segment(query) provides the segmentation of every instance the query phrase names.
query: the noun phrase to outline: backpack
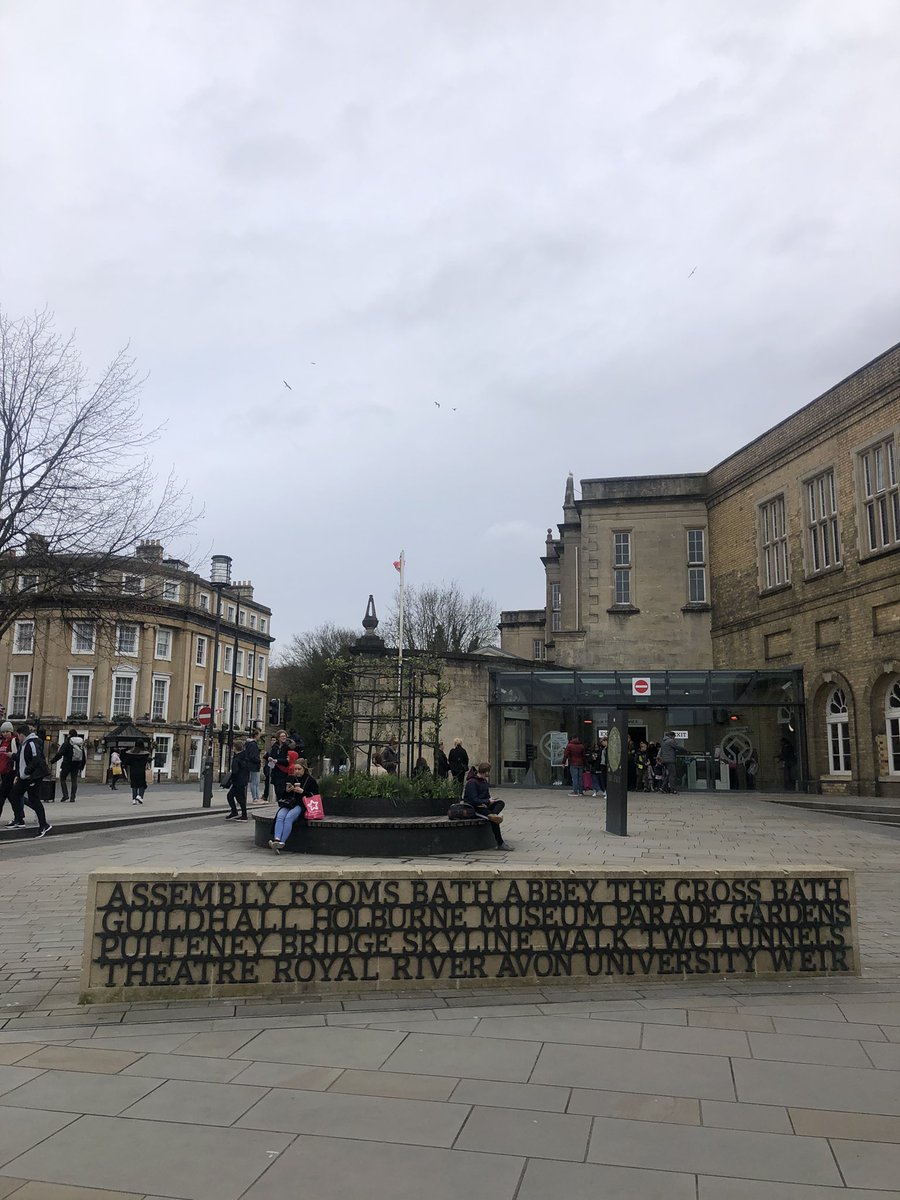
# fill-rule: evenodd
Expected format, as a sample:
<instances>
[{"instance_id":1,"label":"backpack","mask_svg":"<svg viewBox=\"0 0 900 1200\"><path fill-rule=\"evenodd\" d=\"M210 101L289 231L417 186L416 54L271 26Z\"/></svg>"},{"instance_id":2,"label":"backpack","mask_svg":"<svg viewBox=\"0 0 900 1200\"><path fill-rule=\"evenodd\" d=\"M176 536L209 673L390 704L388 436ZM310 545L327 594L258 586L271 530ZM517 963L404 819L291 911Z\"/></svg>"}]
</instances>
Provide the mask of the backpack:
<instances>
[{"instance_id":1,"label":"backpack","mask_svg":"<svg viewBox=\"0 0 900 1200\"><path fill-rule=\"evenodd\" d=\"M77 763L81 763L83 760L83 751L82 746L72 743L72 762Z\"/></svg>"}]
</instances>

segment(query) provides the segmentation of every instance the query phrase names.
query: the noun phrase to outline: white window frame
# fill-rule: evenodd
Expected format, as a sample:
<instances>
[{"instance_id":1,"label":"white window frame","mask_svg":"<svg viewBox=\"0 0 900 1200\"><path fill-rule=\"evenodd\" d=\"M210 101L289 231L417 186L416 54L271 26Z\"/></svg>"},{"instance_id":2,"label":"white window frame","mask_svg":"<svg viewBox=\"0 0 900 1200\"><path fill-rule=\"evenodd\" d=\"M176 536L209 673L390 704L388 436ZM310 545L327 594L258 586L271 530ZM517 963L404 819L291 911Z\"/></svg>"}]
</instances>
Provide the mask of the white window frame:
<instances>
[{"instance_id":1,"label":"white window frame","mask_svg":"<svg viewBox=\"0 0 900 1200\"><path fill-rule=\"evenodd\" d=\"M137 688L137 673L129 670L114 670L112 676L112 683L110 704L111 708L110 715L111 719L126 715L129 719L134 720ZM117 706L116 699L117 680L127 680L131 683L129 708L122 708Z\"/></svg>"},{"instance_id":2,"label":"white window frame","mask_svg":"<svg viewBox=\"0 0 900 1200\"><path fill-rule=\"evenodd\" d=\"M27 573L18 577L18 591L26 591L35 590L39 582L39 576L35 573Z\"/></svg>"},{"instance_id":3,"label":"white window frame","mask_svg":"<svg viewBox=\"0 0 900 1200\"><path fill-rule=\"evenodd\" d=\"M234 604L228 604L226 607L226 616L225 618L227 622L234 623L235 619L236 611Z\"/></svg>"},{"instance_id":4,"label":"white window frame","mask_svg":"<svg viewBox=\"0 0 900 1200\"><path fill-rule=\"evenodd\" d=\"M689 604L706 604L708 600L708 593L706 571L706 528L692 528L687 530L687 595Z\"/></svg>"},{"instance_id":5,"label":"white window frame","mask_svg":"<svg viewBox=\"0 0 900 1200\"><path fill-rule=\"evenodd\" d=\"M204 704L204 685L201 683L194 683L192 691L192 708L189 720L196 720L199 710Z\"/></svg>"},{"instance_id":6,"label":"white window frame","mask_svg":"<svg viewBox=\"0 0 900 1200\"><path fill-rule=\"evenodd\" d=\"M266 678L266 660L264 656L258 653L257 656L257 681L264 682Z\"/></svg>"},{"instance_id":7,"label":"white window frame","mask_svg":"<svg viewBox=\"0 0 900 1200\"><path fill-rule=\"evenodd\" d=\"M532 659L535 661L545 661L546 657L546 645L544 639L540 638L532 638Z\"/></svg>"},{"instance_id":8,"label":"white window frame","mask_svg":"<svg viewBox=\"0 0 900 1200\"><path fill-rule=\"evenodd\" d=\"M167 721L171 680L169 676L154 674L151 681L150 716L152 721ZM162 694L161 703L157 699L157 691L158 685L162 685L161 690ZM159 708L159 715L156 714Z\"/></svg>"},{"instance_id":9,"label":"white window frame","mask_svg":"<svg viewBox=\"0 0 900 1200\"><path fill-rule=\"evenodd\" d=\"M255 665L255 651L249 650L246 657L246 678L253 680L254 679Z\"/></svg>"},{"instance_id":10,"label":"white window frame","mask_svg":"<svg viewBox=\"0 0 900 1200\"><path fill-rule=\"evenodd\" d=\"M257 618L256 614L251 613L249 621L251 631L252 630L256 630L257 626Z\"/></svg>"},{"instance_id":11,"label":"white window frame","mask_svg":"<svg viewBox=\"0 0 900 1200\"><path fill-rule=\"evenodd\" d=\"M34 655L35 633L35 620L21 620L15 622L12 654ZM28 631L27 645L23 645L23 634Z\"/></svg>"},{"instance_id":12,"label":"white window frame","mask_svg":"<svg viewBox=\"0 0 900 1200\"><path fill-rule=\"evenodd\" d=\"M758 504L758 519L760 558L760 578L761 590L766 591L791 584L786 498L783 492Z\"/></svg>"},{"instance_id":13,"label":"white window frame","mask_svg":"<svg viewBox=\"0 0 900 1200\"><path fill-rule=\"evenodd\" d=\"M255 720L258 724L262 721L264 698L262 695L256 696L256 707Z\"/></svg>"},{"instance_id":14,"label":"white window frame","mask_svg":"<svg viewBox=\"0 0 900 1200\"><path fill-rule=\"evenodd\" d=\"M207 666L208 646L208 638L203 635L196 635L195 654L194 658L195 666L202 668Z\"/></svg>"},{"instance_id":15,"label":"white window frame","mask_svg":"<svg viewBox=\"0 0 900 1200\"><path fill-rule=\"evenodd\" d=\"M202 766L202 750L203 740L202 736L191 736L190 743L188 763L188 775L200 775Z\"/></svg>"},{"instance_id":16,"label":"white window frame","mask_svg":"<svg viewBox=\"0 0 900 1200\"><path fill-rule=\"evenodd\" d=\"M897 450L893 434L882 437L857 453L859 488L861 509L859 526L862 556L876 554L894 547L900 542L900 482L897 465Z\"/></svg>"},{"instance_id":17,"label":"white window frame","mask_svg":"<svg viewBox=\"0 0 900 1200\"><path fill-rule=\"evenodd\" d=\"M221 717L220 726L230 724L231 708L231 690L230 689L223 689L222 696Z\"/></svg>"},{"instance_id":18,"label":"white window frame","mask_svg":"<svg viewBox=\"0 0 900 1200\"><path fill-rule=\"evenodd\" d=\"M244 675L244 666L245 654L244 649L239 647L236 652L235 661L235 671L237 676L240 677Z\"/></svg>"},{"instance_id":19,"label":"white window frame","mask_svg":"<svg viewBox=\"0 0 900 1200\"><path fill-rule=\"evenodd\" d=\"M233 646L229 644L224 647L223 664L223 671L227 674L231 674L233 665Z\"/></svg>"},{"instance_id":20,"label":"white window frame","mask_svg":"<svg viewBox=\"0 0 900 1200\"><path fill-rule=\"evenodd\" d=\"M896 677L891 686L887 689L885 699L885 710L888 760L888 774L894 777L900 776L900 677Z\"/></svg>"},{"instance_id":21,"label":"white window frame","mask_svg":"<svg viewBox=\"0 0 900 1200\"><path fill-rule=\"evenodd\" d=\"M140 624L135 622L117 622L115 630L115 654L118 656L135 658L139 656L140 648ZM122 634L126 630L132 630L134 633L134 650L126 650L122 648L123 641Z\"/></svg>"},{"instance_id":22,"label":"white window frame","mask_svg":"<svg viewBox=\"0 0 900 1200\"><path fill-rule=\"evenodd\" d=\"M806 568L808 576L818 575L842 565L842 551L837 500L837 486L833 466L805 479Z\"/></svg>"},{"instance_id":23,"label":"white window frame","mask_svg":"<svg viewBox=\"0 0 900 1200\"><path fill-rule=\"evenodd\" d=\"M177 603L180 599L180 583L176 580L167 579L163 581L162 594L162 599L168 601Z\"/></svg>"},{"instance_id":24,"label":"white window frame","mask_svg":"<svg viewBox=\"0 0 900 1200\"><path fill-rule=\"evenodd\" d=\"M201 592L198 596L198 604L200 609L205 612L209 612L209 603L210 599L209 594Z\"/></svg>"},{"instance_id":25,"label":"white window frame","mask_svg":"<svg viewBox=\"0 0 900 1200\"><path fill-rule=\"evenodd\" d=\"M234 728L241 729L243 725L244 694L242 690L235 688L234 701Z\"/></svg>"},{"instance_id":26,"label":"white window frame","mask_svg":"<svg viewBox=\"0 0 900 1200\"><path fill-rule=\"evenodd\" d=\"M260 617L259 624L260 632L264 634L267 633L267 621L264 617Z\"/></svg>"},{"instance_id":27,"label":"white window frame","mask_svg":"<svg viewBox=\"0 0 900 1200\"><path fill-rule=\"evenodd\" d=\"M157 627L155 635L154 652L154 658L161 661L171 661L172 657L172 650L174 639L174 630L167 627ZM160 639L163 634L167 639L167 650L163 653L160 652Z\"/></svg>"},{"instance_id":28,"label":"white window frame","mask_svg":"<svg viewBox=\"0 0 900 1200\"><path fill-rule=\"evenodd\" d=\"M124 594L135 595L139 595L143 593L144 589L144 577L134 574L122 574L121 590Z\"/></svg>"},{"instance_id":29,"label":"white window frame","mask_svg":"<svg viewBox=\"0 0 900 1200\"><path fill-rule=\"evenodd\" d=\"M150 762L148 769L161 775L170 776L172 769L174 734L158 734L154 738ZM156 757L157 753L165 753L165 761L161 767L156 767Z\"/></svg>"},{"instance_id":30,"label":"white window frame","mask_svg":"<svg viewBox=\"0 0 900 1200\"><path fill-rule=\"evenodd\" d=\"M71 651L72 655L96 655L97 633L96 622L87 620L79 620L72 623L72 634ZM88 640L85 635L85 631L90 631L90 643L87 647ZM79 644L83 644L84 648L79 648Z\"/></svg>"},{"instance_id":31,"label":"white window frame","mask_svg":"<svg viewBox=\"0 0 900 1200\"><path fill-rule=\"evenodd\" d=\"M69 668L67 674L67 693L66 706L67 720L83 719L86 721L90 719L94 672L94 668ZM75 677L88 679L87 701L84 710L74 708L74 681Z\"/></svg>"},{"instance_id":32,"label":"white window frame","mask_svg":"<svg viewBox=\"0 0 900 1200\"><path fill-rule=\"evenodd\" d=\"M10 672L8 691L7 714L8 718L12 720L28 717L30 706L31 680L31 672L17 672ZM23 708L17 707L14 701L16 690L16 680L25 680L25 699Z\"/></svg>"},{"instance_id":33,"label":"white window frame","mask_svg":"<svg viewBox=\"0 0 900 1200\"><path fill-rule=\"evenodd\" d=\"M613 606L618 607L630 607L634 604L632 581L633 551L631 530L613 530Z\"/></svg>"},{"instance_id":34,"label":"white window frame","mask_svg":"<svg viewBox=\"0 0 900 1200\"><path fill-rule=\"evenodd\" d=\"M246 626L247 616L245 609L241 608L238 613L238 624L241 626Z\"/></svg>"},{"instance_id":35,"label":"white window frame","mask_svg":"<svg viewBox=\"0 0 900 1200\"><path fill-rule=\"evenodd\" d=\"M833 776L848 777L852 775L852 760L849 721L849 705L846 698L846 693L842 687L834 687L828 695L825 708L829 774Z\"/></svg>"}]
</instances>

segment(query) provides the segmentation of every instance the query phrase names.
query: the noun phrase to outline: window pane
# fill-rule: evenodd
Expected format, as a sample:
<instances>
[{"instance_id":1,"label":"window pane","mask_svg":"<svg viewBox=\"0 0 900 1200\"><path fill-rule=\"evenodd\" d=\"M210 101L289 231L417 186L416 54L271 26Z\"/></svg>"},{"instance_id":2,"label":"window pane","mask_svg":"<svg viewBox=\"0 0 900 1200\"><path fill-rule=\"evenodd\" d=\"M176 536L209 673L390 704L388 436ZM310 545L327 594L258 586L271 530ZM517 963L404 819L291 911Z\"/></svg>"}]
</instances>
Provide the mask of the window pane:
<instances>
[{"instance_id":1,"label":"window pane","mask_svg":"<svg viewBox=\"0 0 900 1200\"><path fill-rule=\"evenodd\" d=\"M705 575L705 570L702 568L691 568L689 571L689 597L691 603L705 603L706 598Z\"/></svg>"},{"instance_id":2,"label":"window pane","mask_svg":"<svg viewBox=\"0 0 900 1200\"><path fill-rule=\"evenodd\" d=\"M615 604L629 604L631 599L630 586L630 570L617 569L615 572Z\"/></svg>"}]
</instances>

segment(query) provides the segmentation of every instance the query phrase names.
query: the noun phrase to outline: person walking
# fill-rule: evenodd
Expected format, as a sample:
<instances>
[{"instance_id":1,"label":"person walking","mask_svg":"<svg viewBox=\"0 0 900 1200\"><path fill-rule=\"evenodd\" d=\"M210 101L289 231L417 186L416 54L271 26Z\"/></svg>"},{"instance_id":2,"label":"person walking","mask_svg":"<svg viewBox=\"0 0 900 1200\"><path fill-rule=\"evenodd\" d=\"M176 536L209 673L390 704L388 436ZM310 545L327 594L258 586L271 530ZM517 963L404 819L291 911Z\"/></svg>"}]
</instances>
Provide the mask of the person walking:
<instances>
[{"instance_id":1,"label":"person walking","mask_svg":"<svg viewBox=\"0 0 900 1200\"><path fill-rule=\"evenodd\" d=\"M271 744L266 753L263 768L264 785L263 796L263 801L267 803L270 790L273 786L272 777L272 772L279 747L281 734L286 738L286 733L282 730L280 734L273 737Z\"/></svg>"},{"instance_id":2,"label":"person walking","mask_svg":"<svg viewBox=\"0 0 900 1200\"><path fill-rule=\"evenodd\" d=\"M124 764L121 756L117 750L113 749L110 756L110 774L111 778L109 784L110 790L115 791L120 780L124 777L125 771Z\"/></svg>"},{"instance_id":3,"label":"person walking","mask_svg":"<svg viewBox=\"0 0 900 1200\"><path fill-rule=\"evenodd\" d=\"M14 727L10 721L4 721L0 727L0 815L6 802L9 801L13 814L12 820L8 823L7 828L20 828L25 826L23 811L19 811L13 803L13 791L16 779L16 761L18 753L18 743L14 734Z\"/></svg>"},{"instance_id":4,"label":"person walking","mask_svg":"<svg viewBox=\"0 0 900 1200\"><path fill-rule=\"evenodd\" d=\"M565 748L563 756L563 766L569 766L572 789L570 796L583 796L583 777L585 762L585 747L576 733L569 740Z\"/></svg>"},{"instance_id":5,"label":"person walking","mask_svg":"<svg viewBox=\"0 0 900 1200\"><path fill-rule=\"evenodd\" d=\"M435 752L435 762L434 775L435 779L441 781L446 780L450 772L449 760L444 750L444 744L441 740Z\"/></svg>"},{"instance_id":6,"label":"person walking","mask_svg":"<svg viewBox=\"0 0 900 1200\"><path fill-rule=\"evenodd\" d=\"M132 791L132 804L137 805L143 805L147 782L146 776L150 755L145 742L139 740L131 751L127 751L123 756L124 764L127 770Z\"/></svg>"},{"instance_id":7,"label":"person walking","mask_svg":"<svg viewBox=\"0 0 900 1200\"><path fill-rule=\"evenodd\" d=\"M796 776L797 754L792 741L786 736L782 738L780 752L775 758L782 765L783 779L783 786L785 790L792 791L796 789Z\"/></svg>"},{"instance_id":8,"label":"person walking","mask_svg":"<svg viewBox=\"0 0 900 1200\"><path fill-rule=\"evenodd\" d=\"M75 729L70 729L63 742L51 760L51 766L61 760L60 776L61 802L75 803L79 779L86 763L84 748L84 740Z\"/></svg>"},{"instance_id":9,"label":"person walking","mask_svg":"<svg viewBox=\"0 0 900 1200\"><path fill-rule=\"evenodd\" d=\"M641 740L635 757L636 777L641 791L648 792L653 791L653 784L652 765L647 742Z\"/></svg>"},{"instance_id":10,"label":"person walking","mask_svg":"<svg viewBox=\"0 0 900 1200\"><path fill-rule=\"evenodd\" d=\"M289 839L296 823L301 820L306 821L305 799L319 794L319 784L309 772L306 760L301 758L293 764L291 775L280 801L273 832L273 837L268 846L277 853L281 851Z\"/></svg>"},{"instance_id":11,"label":"person walking","mask_svg":"<svg viewBox=\"0 0 900 1200\"><path fill-rule=\"evenodd\" d=\"M250 774L250 762L245 743L236 740L227 783L229 785L226 797L230 810L225 819L247 821L247 790Z\"/></svg>"},{"instance_id":12,"label":"person walking","mask_svg":"<svg viewBox=\"0 0 900 1200\"><path fill-rule=\"evenodd\" d=\"M671 794L676 794L676 759L678 744L672 732L667 730L662 737L657 756L657 762L663 767L665 772L663 790Z\"/></svg>"},{"instance_id":13,"label":"person walking","mask_svg":"<svg viewBox=\"0 0 900 1200\"><path fill-rule=\"evenodd\" d=\"M53 829L47 820L43 805L40 798L40 784L51 772L44 755L42 742L28 724L18 726L16 734L19 749L16 764L16 778L11 798L14 810L17 814L22 812L21 825L25 825L23 806L29 806L35 813L38 820L38 829L37 838L42 838Z\"/></svg>"},{"instance_id":14,"label":"person walking","mask_svg":"<svg viewBox=\"0 0 900 1200\"><path fill-rule=\"evenodd\" d=\"M459 785L461 793L464 787L465 778L469 765L469 758L460 738L456 738L448 756L449 771Z\"/></svg>"},{"instance_id":15,"label":"person walking","mask_svg":"<svg viewBox=\"0 0 900 1200\"><path fill-rule=\"evenodd\" d=\"M504 841L500 828L505 802L501 800L492 801L488 780L491 765L485 761L475 767L475 776L466 783L462 803L472 809L474 816L490 822L495 839L497 849L512 850L511 846Z\"/></svg>"},{"instance_id":16,"label":"person walking","mask_svg":"<svg viewBox=\"0 0 900 1200\"><path fill-rule=\"evenodd\" d=\"M261 762L260 751L257 739L251 735L247 740L244 746L244 752L247 760L248 770L248 782L250 797L253 804L260 803L259 789Z\"/></svg>"},{"instance_id":17,"label":"person walking","mask_svg":"<svg viewBox=\"0 0 900 1200\"><path fill-rule=\"evenodd\" d=\"M608 754L607 750L608 740L606 736L601 736L598 741L597 750L595 756L595 788L592 794L595 798L600 793L601 798L606 799L606 792L608 769Z\"/></svg>"}]
</instances>

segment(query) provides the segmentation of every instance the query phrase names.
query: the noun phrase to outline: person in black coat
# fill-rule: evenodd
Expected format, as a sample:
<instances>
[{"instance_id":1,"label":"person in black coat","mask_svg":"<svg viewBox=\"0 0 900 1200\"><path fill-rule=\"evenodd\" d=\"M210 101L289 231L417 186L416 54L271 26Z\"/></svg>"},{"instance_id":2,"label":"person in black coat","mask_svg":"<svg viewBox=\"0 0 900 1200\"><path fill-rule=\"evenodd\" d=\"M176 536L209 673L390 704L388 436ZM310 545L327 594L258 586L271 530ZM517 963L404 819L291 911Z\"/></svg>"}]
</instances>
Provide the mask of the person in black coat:
<instances>
[{"instance_id":1,"label":"person in black coat","mask_svg":"<svg viewBox=\"0 0 900 1200\"><path fill-rule=\"evenodd\" d=\"M30 807L37 815L39 827L37 837L43 837L53 828L47 821L40 797L40 783L51 773L46 761L41 740L28 724L23 724L15 731L19 746L16 762L16 779L10 798L14 813L14 823L20 827L24 826L24 805Z\"/></svg>"},{"instance_id":2,"label":"person in black coat","mask_svg":"<svg viewBox=\"0 0 900 1200\"><path fill-rule=\"evenodd\" d=\"M250 757L247 752L247 747L238 740L234 745L235 752L232 758L228 780L229 785L226 798L231 810L225 820L234 820L247 821L247 805L246 796L250 775Z\"/></svg>"},{"instance_id":3,"label":"person in black coat","mask_svg":"<svg viewBox=\"0 0 900 1200\"><path fill-rule=\"evenodd\" d=\"M473 815L483 820L490 822L498 849L510 850L510 846L504 842L500 828L502 818L501 814L505 806L504 800L495 801L491 799L488 777L490 770L490 763L480 763L474 769L474 776L466 782L462 803L471 808Z\"/></svg>"},{"instance_id":4,"label":"person in black coat","mask_svg":"<svg viewBox=\"0 0 900 1200\"><path fill-rule=\"evenodd\" d=\"M461 739L456 738L448 756L448 763L450 771L462 790L469 765L468 755L462 744Z\"/></svg>"},{"instance_id":5,"label":"person in black coat","mask_svg":"<svg viewBox=\"0 0 900 1200\"><path fill-rule=\"evenodd\" d=\"M436 780L446 780L450 772L449 760L444 750L444 746L443 742L439 742L435 755L435 761L434 776Z\"/></svg>"},{"instance_id":6,"label":"person in black coat","mask_svg":"<svg viewBox=\"0 0 900 1200\"><path fill-rule=\"evenodd\" d=\"M248 764L249 788L251 800L255 803L259 802L259 782L261 766L261 757L258 743L254 737L249 736L244 746L244 751Z\"/></svg>"},{"instance_id":7,"label":"person in black coat","mask_svg":"<svg viewBox=\"0 0 900 1200\"><path fill-rule=\"evenodd\" d=\"M75 803L80 776L86 765L86 757L83 738L72 728L51 760L51 765L61 760L60 776L61 794L61 802Z\"/></svg>"},{"instance_id":8,"label":"person in black coat","mask_svg":"<svg viewBox=\"0 0 900 1200\"><path fill-rule=\"evenodd\" d=\"M147 783L146 773L150 757L150 753L144 741L137 741L132 750L123 752L121 756L127 772L132 790L132 804L142 805Z\"/></svg>"}]
</instances>

